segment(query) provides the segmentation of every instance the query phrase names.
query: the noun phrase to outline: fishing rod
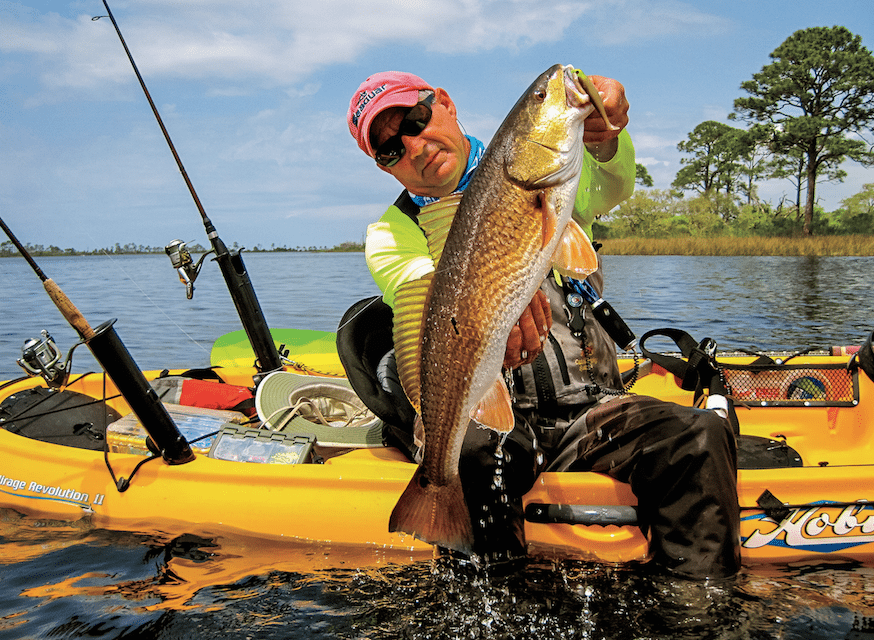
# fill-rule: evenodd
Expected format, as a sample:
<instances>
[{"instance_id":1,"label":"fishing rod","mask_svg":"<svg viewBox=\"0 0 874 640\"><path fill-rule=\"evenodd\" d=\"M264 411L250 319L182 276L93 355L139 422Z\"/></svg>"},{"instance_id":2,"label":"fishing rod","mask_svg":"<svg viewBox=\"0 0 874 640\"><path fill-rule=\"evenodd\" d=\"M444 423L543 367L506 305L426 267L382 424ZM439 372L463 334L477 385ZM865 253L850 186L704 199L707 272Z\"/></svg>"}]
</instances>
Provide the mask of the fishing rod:
<instances>
[{"instance_id":1,"label":"fishing rod","mask_svg":"<svg viewBox=\"0 0 874 640\"><path fill-rule=\"evenodd\" d=\"M187 173L148 89L106 0L102 1L121 43L190 193L199 212L213 251L241 321L256 357L255 367L262 373L283 368L282 361L273 341L270 331L239 251L230 252L219 236L208 216ZM195 266L182 241L174 240L165 248L187 291L187 297L191 299L194 289L193 284L206 253Z\"/></svg>"},{"instance_id":2,"label":"fishing rod","mask_svg":"<svg viewBox=\"0 0 874 640\"><path fill-rule=\"evenodd\" d=\"M165 462L169 464L182 464L195 459L188 443L147 381L113 327L116 320L112 319L93 329L83 315L56 283L44 273L4 221L0 217L0 226L43 283L46 291L59 310L90 350L129 405L159 450Z\"/></svg>"}]
</instances>

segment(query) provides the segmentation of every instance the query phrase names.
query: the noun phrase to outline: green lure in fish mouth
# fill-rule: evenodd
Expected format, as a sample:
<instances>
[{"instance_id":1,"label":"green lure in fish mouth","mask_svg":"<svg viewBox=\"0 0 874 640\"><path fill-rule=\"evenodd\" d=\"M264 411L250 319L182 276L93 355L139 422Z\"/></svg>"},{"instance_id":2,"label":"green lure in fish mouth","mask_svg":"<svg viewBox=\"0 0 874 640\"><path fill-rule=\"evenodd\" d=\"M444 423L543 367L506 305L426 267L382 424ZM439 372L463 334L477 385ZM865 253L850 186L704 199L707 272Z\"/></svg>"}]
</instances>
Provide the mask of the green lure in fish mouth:
<instances>
[{"instance_id":1,"label":"green lure in fish mouth","mask_svg":"<svg viewBox=\"0 0 874 640\"><path fill-rule=\"evenodd\" d=\"M591 102L602 118L607 126L609 130L618 130L619 128L611 123L607 115L603 101L597 89L592 81L585 73L578 69L574 69L570 72L574 77L575 83L584 93L588 95Z\"/></svg>"}]
</instances>

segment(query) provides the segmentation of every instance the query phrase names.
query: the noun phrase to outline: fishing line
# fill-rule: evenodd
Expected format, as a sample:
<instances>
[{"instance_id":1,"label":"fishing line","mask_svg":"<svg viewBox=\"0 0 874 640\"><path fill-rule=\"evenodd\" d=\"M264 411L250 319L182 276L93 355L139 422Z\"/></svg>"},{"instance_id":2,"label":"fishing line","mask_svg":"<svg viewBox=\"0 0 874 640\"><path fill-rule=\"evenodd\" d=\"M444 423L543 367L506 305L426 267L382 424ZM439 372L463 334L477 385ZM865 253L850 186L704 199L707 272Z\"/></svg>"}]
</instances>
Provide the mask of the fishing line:
<instances>
[{"instance_id":1,"label":"fishing line","mask_svg":"<svg viewBox=\"0 0 874 640\"><path fill-rule=\"evenodd\" d=\"M344 328L363 312L370 306L379 300L381 300L381 296L376 296L365 305L359 310L350 318L348 320L338 327L337 332Z\"/></svg>"},{"instance_id":2,"label":"fishing line","mask_svg":"<svg viewBox=\"0 0 874 640\"><path fill-rule=\"evenodd\" d=\"M281 369L283 365L274 343L264 315L245 268L239 250L232 254L221 239L205 211L153 100L108 4L107 0L102 0L108 16L95 16L94 21L106 17L110 19L138 81L199 213L207 235L212 245L217 261L256 357L255 364L260 373Z\"/></svg>"},{"instance_id":3,"label":"fishing line","mask_svg":"<svg viewBox=\"0 0 874 640\"><path fill-rule=\"evenodd\" d=\"M121 264L113 264L113 266L117 266L123 273L126 277L154 307L160 311L162 315L174 325L184 335L205 352L208 353L210 352L182 327L159 305L150 297L147 293L131 276ZM100 251L114 262L114 256L108 252L104 248ZM96 246L97 242L89 233L89 237Z\"/></svg>"}]
</instances>

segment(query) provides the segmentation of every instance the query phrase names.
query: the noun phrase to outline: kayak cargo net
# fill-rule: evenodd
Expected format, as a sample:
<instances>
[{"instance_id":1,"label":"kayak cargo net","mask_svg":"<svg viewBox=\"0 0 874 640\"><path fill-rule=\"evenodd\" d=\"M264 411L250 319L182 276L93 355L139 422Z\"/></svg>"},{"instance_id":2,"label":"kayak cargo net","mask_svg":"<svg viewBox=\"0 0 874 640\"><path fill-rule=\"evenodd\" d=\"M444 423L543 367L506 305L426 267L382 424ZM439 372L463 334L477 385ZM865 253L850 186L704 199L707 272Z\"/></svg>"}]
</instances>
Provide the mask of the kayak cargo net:
<instances>
[{"instance_id":1,"label":"kayak cargo net","mask_svg":"<svg viewBox=\"0 0 874 640\"><path fill-rule=\"evenodd\" d=\"M827 407L854 406L858 404L859 394L857 372L849 370L845 364L799 365L756 364L736 365L720 363L720 370L724 376L727 389L735 402L767 407L803 407L808 406Z\"/></svg>"}]
</instances>

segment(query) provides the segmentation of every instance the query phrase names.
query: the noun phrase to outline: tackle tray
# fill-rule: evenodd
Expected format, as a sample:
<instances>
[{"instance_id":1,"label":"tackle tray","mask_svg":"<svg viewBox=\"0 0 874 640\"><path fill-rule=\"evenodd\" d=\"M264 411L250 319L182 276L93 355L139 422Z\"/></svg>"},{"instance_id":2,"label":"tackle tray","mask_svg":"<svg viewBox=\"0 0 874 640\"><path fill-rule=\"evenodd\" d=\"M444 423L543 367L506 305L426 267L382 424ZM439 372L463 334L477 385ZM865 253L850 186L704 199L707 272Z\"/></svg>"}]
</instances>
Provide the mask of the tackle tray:
<instances>
[{"instance_id":1,"label":"tackle tray","mask_svg":"<svg viewBox=\"0 0 874 640\"><path fill-rule=\"evenodd\" d=\"M225 425L214 441L208 455L213 458L222 460L277 464L297 464L311 462L313 455L313 446L316 439L314 435L284 433L265 429L257 429Z\"/></svg>"}]
</instances>

